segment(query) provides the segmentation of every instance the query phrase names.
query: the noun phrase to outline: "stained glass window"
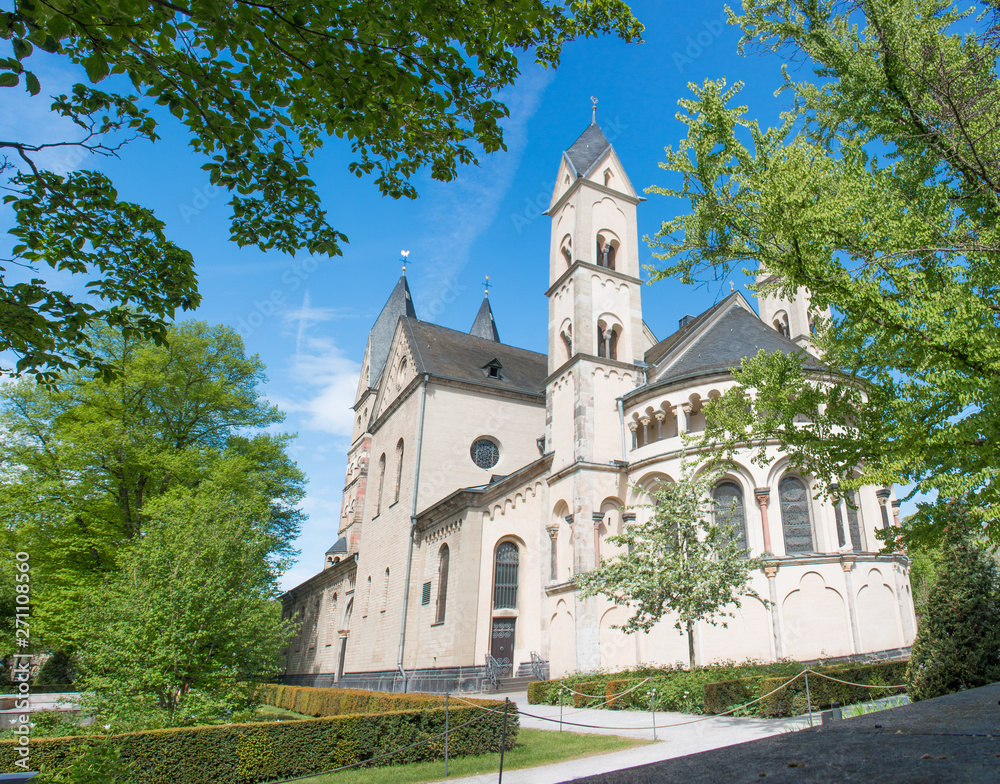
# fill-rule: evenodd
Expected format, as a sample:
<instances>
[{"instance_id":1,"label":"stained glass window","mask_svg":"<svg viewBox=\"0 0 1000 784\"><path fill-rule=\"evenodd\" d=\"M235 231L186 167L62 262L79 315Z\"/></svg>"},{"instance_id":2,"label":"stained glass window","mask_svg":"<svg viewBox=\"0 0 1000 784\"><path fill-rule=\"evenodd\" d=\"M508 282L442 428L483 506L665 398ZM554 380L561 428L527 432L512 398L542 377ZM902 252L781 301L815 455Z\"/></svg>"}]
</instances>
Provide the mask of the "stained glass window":
<instances>
[{"instance_id":1,"label":"stained glass window","mask_svg":"<svg viewBox=\"0 0 1000 784\"><path fill-rule=\"evenodd\" d=\"M493 441L485 437L474 442L471 448L471 456L474 463L479 467L483 469L489 469L494 467L499 461L499 446Z\"/></svg>"},{"instance_id":2,"label":"stained glass window","mask_svg":"<svg viewBox=\"0 0 1000 784\"><path fill-rule=\"evenodd\" d=\"M807 488L800 478L793 476L785 476L779 484L780 509L786 554L814 552L811 523L809 512L809 497Z\"/></svg>"},{"instance_id":3,"label":"stained glass window","mask_svg":"<svg viewBox=\"0 0 1000 784\"><path fill-rule=\"evenodd\" d=\"M517 609L517 600L519 553L517 546L510 542L504 542L497 548L495 568L494 591L494 609Z\"/></svg>"}]
</instances>

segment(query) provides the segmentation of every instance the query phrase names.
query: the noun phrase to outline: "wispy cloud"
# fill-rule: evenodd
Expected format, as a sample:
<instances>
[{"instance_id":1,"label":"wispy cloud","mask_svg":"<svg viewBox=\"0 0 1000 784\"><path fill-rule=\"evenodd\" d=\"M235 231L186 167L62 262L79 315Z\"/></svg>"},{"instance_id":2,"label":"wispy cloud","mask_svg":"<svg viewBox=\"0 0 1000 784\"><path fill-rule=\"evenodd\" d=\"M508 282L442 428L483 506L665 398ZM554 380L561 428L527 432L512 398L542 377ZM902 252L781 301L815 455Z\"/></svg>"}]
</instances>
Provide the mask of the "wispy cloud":
<instances>
[{"instance_id":1,"label":"wispy cloud","mask_svg":"<svg viewBox=\"0 0 1000 784\"><path fill-rule=\"evenodd\" d=\"M473 244L495 219L501 205L512 184L528 141L527 125L539 108L543 94L554 78L554 71L532 66L519 79L517 85L501 93L499 97L509 108L510 115L504 125L504 136L508 152L481 156L479 166L460 169L458 178L450 183L433 183L423 188L422 192L425 202L432 205L427 215L427 232L412 243L413 258L425 263L420 266L428 271L428 278L414 294L418 315L426 311L428 303L446 296L455 278L468 262Z\"/></svg>"}]
</instances>

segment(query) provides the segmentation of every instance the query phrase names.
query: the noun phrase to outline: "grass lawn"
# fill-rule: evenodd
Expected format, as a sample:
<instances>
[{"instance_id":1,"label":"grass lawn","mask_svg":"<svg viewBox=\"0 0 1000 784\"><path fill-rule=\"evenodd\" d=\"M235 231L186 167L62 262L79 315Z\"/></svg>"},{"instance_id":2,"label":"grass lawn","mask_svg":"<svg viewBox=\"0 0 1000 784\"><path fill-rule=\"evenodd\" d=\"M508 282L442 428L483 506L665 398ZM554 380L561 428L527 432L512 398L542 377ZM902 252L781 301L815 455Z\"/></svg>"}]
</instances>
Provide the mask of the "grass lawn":
<instances>
[{"instance_id":1,"label":"grass lawn","mask_svg":"<svg viewBox=\"0 0 1000 784\"><path fill-rule=\"evenodd\" d=\"M270 705L261 705L257 710L257 717L254 721L294 720L311 719L315 717L302 714Z\"/></svg>"},{"instance_id":2,"label":"grass lawn","mask_svg":"<svg viewBox=\"0 0 1000 784\"><path fill-rule=\"evenodd\" d=\"M521 728L515 747L504 755L504 769L508 770L538 766L593 755L623 750L654 742L649 740L617 736L564 732ZM444 761L348 770L304 780L308 784L416 784L444 779ZM448 769L449 778L477 775L498 771L499 766L499 753L451 758Z\"/></svg>"}]
</instances>

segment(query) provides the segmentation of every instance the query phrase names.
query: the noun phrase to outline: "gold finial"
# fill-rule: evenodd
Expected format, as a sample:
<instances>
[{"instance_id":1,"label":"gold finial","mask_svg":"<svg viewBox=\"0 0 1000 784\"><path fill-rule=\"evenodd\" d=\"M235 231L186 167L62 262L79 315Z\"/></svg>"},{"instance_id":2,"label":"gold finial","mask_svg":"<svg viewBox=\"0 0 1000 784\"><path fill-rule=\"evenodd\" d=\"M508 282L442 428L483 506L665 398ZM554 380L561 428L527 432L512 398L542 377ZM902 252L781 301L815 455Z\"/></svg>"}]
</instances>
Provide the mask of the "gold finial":
<instances>
[{"instance_id":1,"label":"gold finial","mask_svg":"<svg viewBox=\"0 0 1000 784\"><path fill-rule=\"evenodd\" d=\"M410 251L408 250L401 250L402 271L405 275L407 261Z\"/></svg>"},{"instance_id":2,"label":"gold finial","mask_svg":"<svg viewBox=\"0 0 1000 784\"><path fill-rule=\"evenodd\" d=\"M597 97L591 96L590 101L591 99L592 105L592 123L596 124L596 112L598 101Z\"/></svg>"},{"instance_id":3,"label":"gold finial","mask_svg":"<svg viewBox=\"0 0 1000 784\"><path fill-rule=\"evenodd\" d=\"M484 297L488 297L489 290L492 286L490 279L486 274L485 279L484 287L485 285Z\"/></svg>"},{"instance_id":4,"label":"gold finial","mask_svg":"<svg viewBox=\"0 0 1000 784\"><path fill-rule=\"evenodd\" d=\"M731 293L735 291L734 284L731 280L730 282L730 289Z\"/></svg>"}]
</instances>

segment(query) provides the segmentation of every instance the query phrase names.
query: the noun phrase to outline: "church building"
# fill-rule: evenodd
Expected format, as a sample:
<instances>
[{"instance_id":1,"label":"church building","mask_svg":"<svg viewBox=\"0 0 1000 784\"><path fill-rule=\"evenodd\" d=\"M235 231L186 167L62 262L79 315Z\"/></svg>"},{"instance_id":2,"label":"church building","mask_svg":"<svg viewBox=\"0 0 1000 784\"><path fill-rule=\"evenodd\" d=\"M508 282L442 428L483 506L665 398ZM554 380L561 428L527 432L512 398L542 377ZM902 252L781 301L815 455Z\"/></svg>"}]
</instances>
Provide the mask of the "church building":
<instances>
[{"instance_id":1,"label":"church building","mask_svg":"<svg viewBox=\"0 0 1000 784\"><path fill-rule=\"evenodd\" d=\"M285 615L302 621L285 654L285 682L307 685L430 691L480 688L488 660L509 675L528 674L533 662L554 677L575 672L687 661L687 643L668 616L648 633L627 635L616 629L629 615L602 597L581 598L573 577L617 553L607 538L648 513L648 489L680 477L682 457L693 450L681 437L705 429L703 405L734 385L731 369L760 350L799 353L807 367L820 368L810 339L815 316L803 291L790 300L759 296L758 312L736 291L697 317L685 316L675 333L659 341L643 320L636 211L641 199L600 127L593 122L562 156L550 207L548 352L541 354L504 344L487 297L467 333L419 320L404 272L369 333L355 404L355 425L348 457L338 538L324 557L323 570L282 596ZM880 555L876 529L898 524L898 503L891 487L867 487L839 505L815 498L813 478L795 472L776 448L766 469L739 454L712 492L743 544L766 561L751 583L768 604L748 596L727 626L695 626L696 662L831 658L874 653L901 654L915 638L915 622L905 554Z\"/></svg>"}]
</instances>

